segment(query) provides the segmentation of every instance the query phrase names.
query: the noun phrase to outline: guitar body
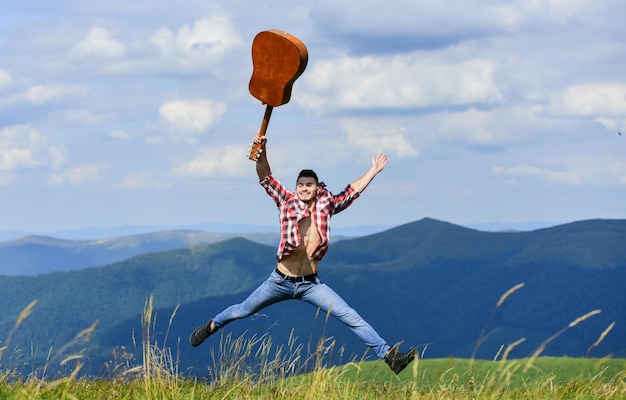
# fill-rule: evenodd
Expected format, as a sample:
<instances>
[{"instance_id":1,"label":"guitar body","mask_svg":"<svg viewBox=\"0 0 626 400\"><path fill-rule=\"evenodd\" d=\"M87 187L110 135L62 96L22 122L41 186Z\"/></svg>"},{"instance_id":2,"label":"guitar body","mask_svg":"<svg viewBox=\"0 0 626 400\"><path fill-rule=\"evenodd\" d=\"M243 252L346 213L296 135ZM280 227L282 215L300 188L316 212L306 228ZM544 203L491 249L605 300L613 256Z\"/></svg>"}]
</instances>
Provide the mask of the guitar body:
<instances>
[{"instance_id":1,"label":"guitar body","mask_svg":"<svg viewBox=\"0 0 626 400\"><path fill-rule=\"evenodd\" d=\"M308 52L304 44L294 36L280 30L269 30L258 33L253 41L252 48L253 73L249 85L250 94L265 104L275 107L285 104L290 100L293 82L305 71L308 60Z\"/></svg>"},{"instance_id":2,"label":"guitar body","mask_svg":"<svg viewBox=\"0 0 626 400\"><path fill-rule=\"evenodd\" d=\"M305 70L308 60L308 52L306 47L299 39L285 32L275 29L258 33L253 40L252 49L253 72L249 85L249 93L267 106L260 130L261 136L265 135L273 107L277 107L290 101L293 83ZM260 155L261 149L261 144L252 144L248 156L249 160L256 161Z\"/></svg>"}]
</instances>

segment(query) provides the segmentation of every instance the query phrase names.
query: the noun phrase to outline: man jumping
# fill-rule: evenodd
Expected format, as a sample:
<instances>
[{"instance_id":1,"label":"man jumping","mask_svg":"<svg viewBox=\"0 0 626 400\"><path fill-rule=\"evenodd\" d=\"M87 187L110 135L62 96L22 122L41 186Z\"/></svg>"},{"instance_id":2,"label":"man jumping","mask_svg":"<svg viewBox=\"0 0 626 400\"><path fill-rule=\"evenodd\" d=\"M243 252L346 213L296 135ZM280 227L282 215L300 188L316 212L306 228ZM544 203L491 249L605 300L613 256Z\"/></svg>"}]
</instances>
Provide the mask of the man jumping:
<instances>
[{"instance_id":1,"label":"man jumping","mask_svg":"<svg viewBox=\"0 0 626 400\"><path fill-rule=\"evenodd\" d=\"M390 347L369 324L335 292L318 278L318 264L328 250L330 235L330 222L331 216L346 209L363 191L388 162L386 155L379 154L372 157L371 166L364 175L354 181L337 195L330 193L312 170L302 170L297 178L295 193L288 190L273 176L267 159L266 138L258 133L253 140L255 144L261 144L262 150L256 163L256 169L261 185L278 206L281 230L281 239L277 253L278 264L267 279L241 303L229 307L195 330L189 338L190 344L195 347L199 345L219 329L237 319L242 319L254 314L266 307L283 300L296 299L304 301L335 317L353 331L380 358L385 360L395 374L399 374L415 357L416 351L400 352L399 345Z\"/></svg>"}]
</instances>

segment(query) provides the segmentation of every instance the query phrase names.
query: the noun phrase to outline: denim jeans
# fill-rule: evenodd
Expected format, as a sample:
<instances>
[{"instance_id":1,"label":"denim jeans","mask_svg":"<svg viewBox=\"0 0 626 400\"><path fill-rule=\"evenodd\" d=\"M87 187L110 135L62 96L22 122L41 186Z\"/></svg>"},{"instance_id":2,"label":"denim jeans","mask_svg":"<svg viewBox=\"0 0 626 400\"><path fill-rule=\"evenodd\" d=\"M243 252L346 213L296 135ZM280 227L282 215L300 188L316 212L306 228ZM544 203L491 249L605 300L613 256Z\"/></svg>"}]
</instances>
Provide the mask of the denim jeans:
<instances>
[{"instance_id":1,"label":"denim jeans","mask_svg":"<svg viewBox=\"0 0 626 400\"><path fill-rule=\"evenodd\" d=\"M373 349L379 358L384 358L390 347L368 323L334 291L316 277L314 282L292 282L280 276L277 272L273 271L267 279L241 303L230 306L213 318L213 323L216 328L220 328L237 319L243 319L257 312L266 307L281 301L292 299L302 300L318 308L325 313L329 313L348 327L363 341L365 345Z\"/></svg>"}]
</instances>

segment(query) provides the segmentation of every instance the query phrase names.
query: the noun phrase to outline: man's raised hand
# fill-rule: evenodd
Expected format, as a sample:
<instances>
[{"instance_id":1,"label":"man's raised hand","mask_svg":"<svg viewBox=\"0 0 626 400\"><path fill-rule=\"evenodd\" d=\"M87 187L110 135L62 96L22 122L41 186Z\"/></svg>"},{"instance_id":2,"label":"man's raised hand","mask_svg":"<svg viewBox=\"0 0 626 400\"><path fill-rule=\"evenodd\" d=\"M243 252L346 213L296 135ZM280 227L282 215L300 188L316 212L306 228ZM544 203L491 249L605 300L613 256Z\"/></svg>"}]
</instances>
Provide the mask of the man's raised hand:
<instances>
[{"instance_id":1,"label":"man's raised hand","mask_svg":"<svg viewBox=\"0 0 626 400\"><path fill-rule=\"evenodd\" d=\"M376 174L377 173L383 170L388 163L388 160L386 155L382 153L379 153L373 156L372 157L372 162L371 160L372 168L376 170Z\"/></svg>"}]
</instances>

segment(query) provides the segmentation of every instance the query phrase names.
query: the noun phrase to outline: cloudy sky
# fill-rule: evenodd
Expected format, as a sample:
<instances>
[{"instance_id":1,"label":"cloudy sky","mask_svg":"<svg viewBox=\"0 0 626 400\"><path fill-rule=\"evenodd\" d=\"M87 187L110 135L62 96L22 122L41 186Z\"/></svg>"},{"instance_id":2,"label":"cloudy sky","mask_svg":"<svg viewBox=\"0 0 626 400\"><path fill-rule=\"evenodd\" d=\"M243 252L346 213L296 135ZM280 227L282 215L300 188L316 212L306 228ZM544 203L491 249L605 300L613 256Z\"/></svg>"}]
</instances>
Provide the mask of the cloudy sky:
<instances>
[{"instance_id":1,"label":"cloudy sky","mask_svg":"<svg viewBox=\"0 0 626 400\"><path fill-rule=\"evenodd\" d=\"M275 206L258 185L253 163L246 158L248 144L261 123L265 107L247 91L252 72L251 43L257 32L278 28L299 37L308 47L309 62L303 75L294 84L291 102L274 109L268 132L268 154L275 176L291 188L300 169L313 168L335 193L367 170L373 153L385 152L391 161L350 210L333 218L336 227L371 225L393 226L429 217L460 224L567 222L596 218L626 219L626 3L618 0L560 0L342 1L140 0L119 2L99 0L24 0L1 3L0 10L0 231L51 232L91 227L107 228L125 225L170 226L205 223L277 225Z\"/></svg>"}]
</instances>

